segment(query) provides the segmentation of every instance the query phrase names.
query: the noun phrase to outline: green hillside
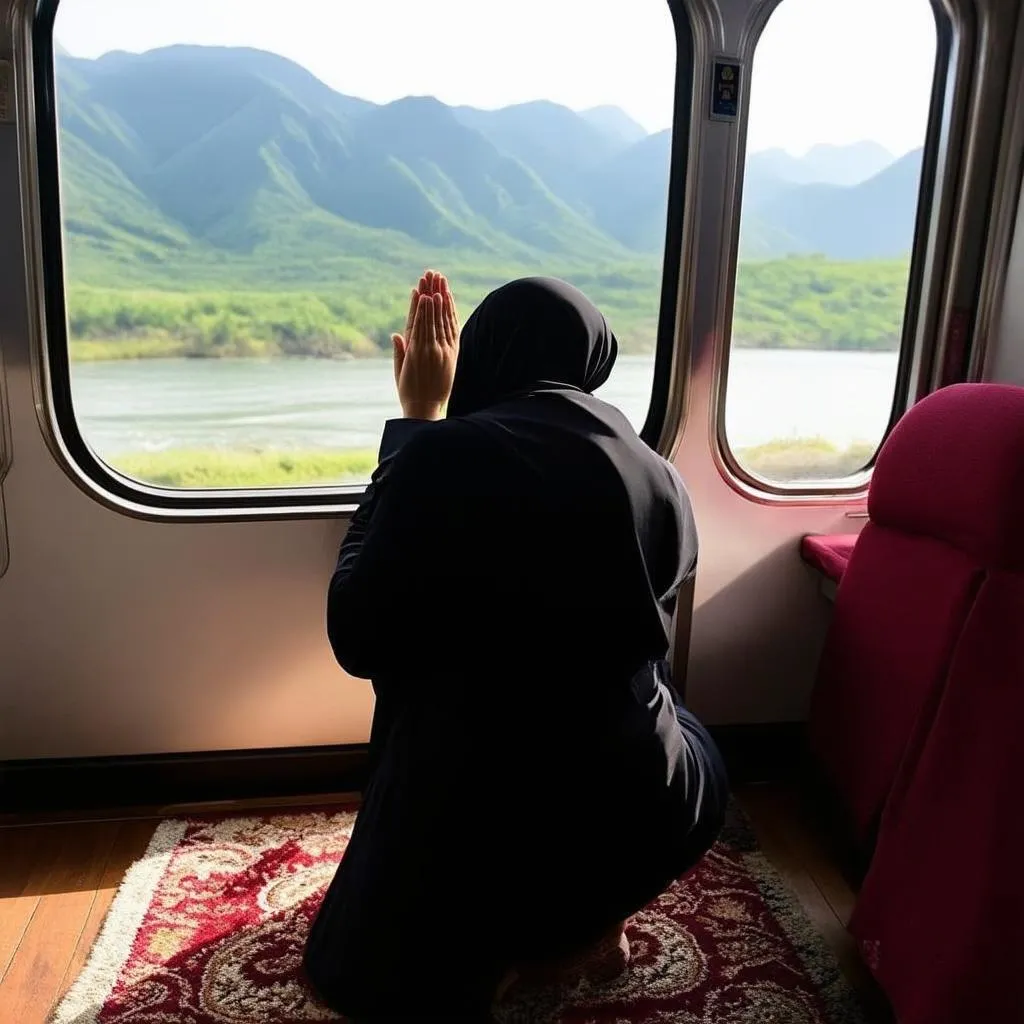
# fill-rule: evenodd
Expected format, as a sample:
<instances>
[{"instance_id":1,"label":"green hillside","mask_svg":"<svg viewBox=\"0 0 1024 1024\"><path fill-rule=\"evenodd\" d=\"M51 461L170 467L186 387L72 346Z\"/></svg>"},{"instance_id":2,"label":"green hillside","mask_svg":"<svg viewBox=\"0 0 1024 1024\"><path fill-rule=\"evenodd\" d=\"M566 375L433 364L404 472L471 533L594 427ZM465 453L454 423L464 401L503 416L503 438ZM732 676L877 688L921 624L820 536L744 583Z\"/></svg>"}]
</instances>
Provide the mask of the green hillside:
<instances>
[{"instance_id":1,"label":"green hillside","mask_svg":"<svg viewBox=\"0 0 1024 1024\"><path fill-rule=\"evenodd\" d=\"M408 287L427 265L449 273L465 313L491 288L517 275L544 273L565 277L586 291L606 312L626 351L650 351L655 341L670 153L669 133L649 135L614 107L579 113L546 101L492 111L448 107L431 97L409 97L383 106L338 94L291 61L250 49L178 46L142 54L112 53L94 61L63 57L58 62L61 180L70 331L76 359L166 355L219 356L298 354L337 357L378 354L402 323ZM763 347L888 349L898 344L920 156L914 152L872 174L887 156L863 147L794 159L752 160L748 168L734 334L737 344Z\"/></svg>"}]
</instances>

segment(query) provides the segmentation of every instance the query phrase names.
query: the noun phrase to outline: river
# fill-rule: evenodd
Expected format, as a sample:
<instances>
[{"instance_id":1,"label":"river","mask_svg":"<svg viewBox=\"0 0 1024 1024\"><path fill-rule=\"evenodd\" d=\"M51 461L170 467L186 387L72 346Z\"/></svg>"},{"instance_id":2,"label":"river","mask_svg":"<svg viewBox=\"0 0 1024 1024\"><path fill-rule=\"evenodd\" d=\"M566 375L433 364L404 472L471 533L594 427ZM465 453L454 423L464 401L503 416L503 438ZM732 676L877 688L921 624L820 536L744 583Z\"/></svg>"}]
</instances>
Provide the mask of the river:
<instances>
[{"instance_id":1,"label":"river","mask_svg":"<svg viewBox=\"0 0 1024 1024\"><path fill-rule=\"evenodd\" d=\"M398 413L390 360L329 361L300 359L260 360L191 360L177 359L83 363L73 366L73 402L86 440L101 458L132 452L152 452L170 449L248 448L374 448L385 420ZM878 441L890 415L897 361L896 353L813 352L782 350L736 350L731 359L726 415L728 440L735 449L791 437L821 437L841 446L857 441ZM639 426L646 415L653 369L652 356L622 356L600 396L617 405Z\"/></svg>"}]
</instances>

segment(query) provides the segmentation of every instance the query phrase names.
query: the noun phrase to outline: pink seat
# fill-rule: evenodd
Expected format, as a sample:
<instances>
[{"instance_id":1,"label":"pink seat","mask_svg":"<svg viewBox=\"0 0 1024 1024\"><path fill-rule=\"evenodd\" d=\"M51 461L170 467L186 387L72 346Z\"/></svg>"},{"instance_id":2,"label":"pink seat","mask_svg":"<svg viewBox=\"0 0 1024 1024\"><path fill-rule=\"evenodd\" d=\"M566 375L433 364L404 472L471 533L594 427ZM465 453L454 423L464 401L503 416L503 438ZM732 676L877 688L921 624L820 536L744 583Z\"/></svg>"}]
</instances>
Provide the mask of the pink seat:
<instances>
[{"instance_id":1,"label":"pink seat","mask_svg":"<svg viewBox=\"0 0 1024 1024\"><path fill-rule=\"evenodd\" d=\"M812 742L872 857L850 926L869 965L889 996L900 1024L965 1024L1024 1020L1024 993L1018 976L1024 960L1024 819L1016 807L1024 780L1024 642L1020 638L1024 604L1024 388L977 384L949 386L922 401L904 416L880 452L869 496L869 522L860 536L836 595L835 617L824 651L811 717Z\"/></svg>"},{"instance_id":2,"label":"pink seat","mask_svg":"<svg viewBox=\"0 0 1024 1024\"><path fill-rule=\"evenodd\" d=\"M987 571L1019 529L1024 480L1019 474L1024 443L1024 390L1002 385L966 384L947 387L917 403L898 423L879 453L868 497L869 520L859 536L837 590L833 618L823 652L810 714L810 744L844 805L857 840L869 847L918 720L933 716L957 641ZM1011 505L1016 518L1005 518Z\"/></svg>"}]
</instances>

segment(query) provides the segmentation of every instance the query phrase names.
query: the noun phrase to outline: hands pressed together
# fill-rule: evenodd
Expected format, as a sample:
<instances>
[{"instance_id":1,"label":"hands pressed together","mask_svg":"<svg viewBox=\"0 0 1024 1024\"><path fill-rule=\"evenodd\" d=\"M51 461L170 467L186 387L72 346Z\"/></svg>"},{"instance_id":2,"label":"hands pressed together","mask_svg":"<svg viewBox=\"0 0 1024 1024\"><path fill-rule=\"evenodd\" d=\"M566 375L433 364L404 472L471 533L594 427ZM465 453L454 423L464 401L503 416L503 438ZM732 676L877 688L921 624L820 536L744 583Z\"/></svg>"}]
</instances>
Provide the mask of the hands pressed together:
<instances>
[{"instance_id":1,"label":"hands pressed together","mask_svg":"<svg viewBox=\"0 0 1024 1024\"><path fill-rule=\"evenodd\" d=\"M404 415L409 418L435 420L441 419L452 389L459 346L459 325L455 301L446 278L436 271L427 270L412 293L405 333L392 335L395 377L399 399Z\"/></svg>"}]
</instances>

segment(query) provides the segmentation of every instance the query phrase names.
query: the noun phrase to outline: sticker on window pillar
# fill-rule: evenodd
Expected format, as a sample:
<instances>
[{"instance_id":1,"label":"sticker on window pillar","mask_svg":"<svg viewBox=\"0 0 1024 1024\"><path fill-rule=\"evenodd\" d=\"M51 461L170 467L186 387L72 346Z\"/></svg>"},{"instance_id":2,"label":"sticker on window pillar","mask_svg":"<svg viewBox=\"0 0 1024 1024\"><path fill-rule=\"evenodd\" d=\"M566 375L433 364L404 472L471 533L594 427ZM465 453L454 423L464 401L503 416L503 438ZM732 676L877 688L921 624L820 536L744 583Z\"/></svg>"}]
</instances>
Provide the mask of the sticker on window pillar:
<instances>
[{"instance_id":1,"label":"sticker on window pillar","mask_svg":"<svg viewBox=\"0 0 1024 1024\"><path fill-rule=\"evenodd\" d=\"M713 64L711 107L710 117L714 120L736 121L738 112L741 66L738 62L716 58Z\"/></svg>"}]
</instances>

